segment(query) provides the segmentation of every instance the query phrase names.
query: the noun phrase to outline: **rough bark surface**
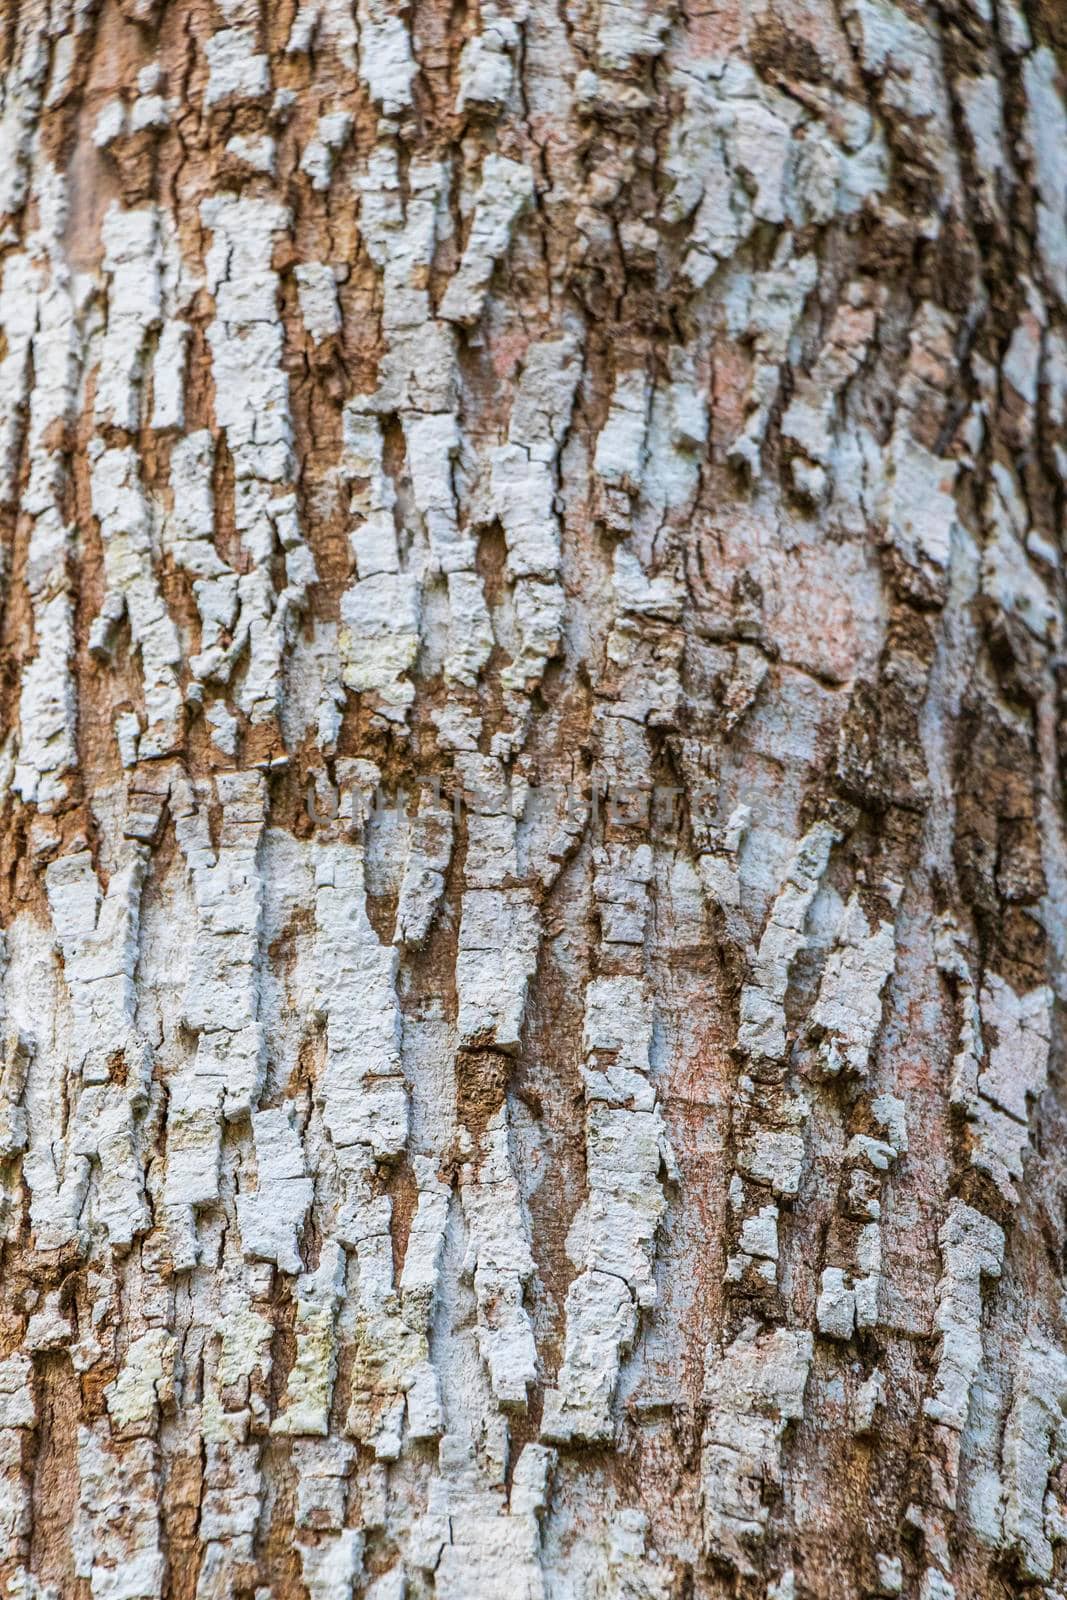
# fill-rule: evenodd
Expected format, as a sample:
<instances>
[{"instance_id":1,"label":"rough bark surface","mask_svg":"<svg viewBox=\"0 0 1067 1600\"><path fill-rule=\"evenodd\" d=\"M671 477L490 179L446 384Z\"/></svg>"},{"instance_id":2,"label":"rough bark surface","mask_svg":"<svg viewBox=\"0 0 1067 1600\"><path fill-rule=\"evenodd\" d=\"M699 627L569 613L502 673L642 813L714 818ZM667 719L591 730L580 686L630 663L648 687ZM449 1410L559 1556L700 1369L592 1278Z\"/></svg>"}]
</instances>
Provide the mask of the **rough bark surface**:
<instances>
[{"instance_id":1,"label":"rough bark surface","mask_svg":"<svg viewBox=\"0 0 1067 1600\"><path fill-rule=\"evenodd\" d=\"M1063 520L1067 459L1067 20L1055 0L410 0L9 0L0 7L0 920L3 926L0 1144L0 1590L16 1600L845 1600L874 1595L963 1600L1067 1595L1067 1247L1063 1009L1067 993Z\"/></svg>"}]
</instances>

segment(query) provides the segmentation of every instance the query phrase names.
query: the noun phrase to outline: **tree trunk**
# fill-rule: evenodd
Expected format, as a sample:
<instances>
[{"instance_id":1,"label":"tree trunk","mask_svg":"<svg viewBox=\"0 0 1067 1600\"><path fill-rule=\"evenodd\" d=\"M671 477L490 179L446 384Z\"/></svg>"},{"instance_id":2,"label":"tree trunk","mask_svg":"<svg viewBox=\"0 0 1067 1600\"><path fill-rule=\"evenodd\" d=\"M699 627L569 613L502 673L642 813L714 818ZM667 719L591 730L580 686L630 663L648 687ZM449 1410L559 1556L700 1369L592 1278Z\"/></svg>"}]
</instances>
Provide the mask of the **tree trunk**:
<instances>
[{"instance_id":1,"label":"tree trunk","mask_svg":"<svg viewBox=\"0 0 1067 1600\"><path fill-rule=\"evenodd\" d=\"M1063 517L1067 459L1067 19L1053 0L566 0L558 7L519 0L7 0L0 17L0 499L4 568L0 745L3 959L0 1101L0 1592L17 1600L803 1600L1067 1595L1067 1160L1061 1000L1067 999Z\"/></svg>"}]
</instances>

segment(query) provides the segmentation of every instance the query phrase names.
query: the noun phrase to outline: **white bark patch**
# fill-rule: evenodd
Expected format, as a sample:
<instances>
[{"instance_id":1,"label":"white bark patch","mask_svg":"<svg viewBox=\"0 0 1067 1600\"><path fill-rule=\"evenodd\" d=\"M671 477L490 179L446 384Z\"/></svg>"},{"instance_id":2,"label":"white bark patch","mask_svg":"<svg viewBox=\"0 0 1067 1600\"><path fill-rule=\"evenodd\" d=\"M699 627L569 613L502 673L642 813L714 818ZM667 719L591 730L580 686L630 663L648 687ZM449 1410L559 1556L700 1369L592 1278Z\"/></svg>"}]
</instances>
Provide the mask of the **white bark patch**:
<instances>
[{"instance_id":1,"label":"white bark patch","mask_svg":"<svg viewBox=\"0 0 1067 1600\"><path fill-rule=\"evenodd\" d=\"M243 1248L248 1257L274 1261L282 1271L293 1274L300 1271L299 1239L313 1196L313 1183L306 1173L301 1135L295 1126L291 1106L252 1112L252 1128L259 1182L254 1193L237 1195L236 1206Z\"/></svg>"},{"instance_id":2,"label":"white bark patch","mask_svg":"<svg viewBox=\"0 0 1067 1600\"><path fill-rule=\"evenodd\" d=\"M362 856L350 846L322 845L316 863L316 953L317 1005L326 1022L327 1061L319 1092L325 1124L342 1164L360 1171L369 1153L378 1159L396 1156L404 1147L407 1136L407 1097L400 1057L400 1022L395 986L397 951L381 943L367 917Z\"/></svg>"},{"instance_id":3,"label":"white bark patch","mask_svg":"<svg viewBox=\"0 0 1067 1600\"><path fill-rule=\"evenodd\" d=\"M387 1198L373 1199L363 1179L349 1185L350 1218L346 1240L357 1254L359 1282L356 1310L356 1356L347 1426L352 1435L370 1446L379 1460L394 1461L400 1455L405 1423L411 1438L430 1439L440 1434L444 1424L436 1371L429 1361L428 1319L434 1290L423 1313L409 1319L394 1281L391 1233L391 1205Z\"/></svg>"},{"instance_id":4,"label":"white bark patch","mask_svg":"<svg viewBox=\"0 0 1067 1600\"><path fill-rule=\"evenodd\" d=\"M993 482L986 504L986 517L991 536L983 549L982 568L983 590L992 597L1005 614L1017 618L1040 643L1055 643L1060 633L1058 612L1047 585L1027 552L1035 547L1026 510L1013 475L1004 466L993 472ZM1029 374L1040 370L1036 352L1025 364ZM1058 559L1052 551L1052 565L1058 565ZM1046 554L1039 543L1036 547L1039 554Z\"/></svg>"},{"instance_id":5,"label":"white bark patch","mask_svg":"<svg viewBox=\"0 0 1067 1600\"><path fill-rule=\"evenodd\" d=\"M345 471L358 482L351 495L351 509L356 518L349 536L358 579L346 592L341 601L341 627L338 638L343 681L360 692L371 690L402 715L414 695L407 675L416 660L419 644L418 587L414 574L401 571L394 514L395 492L383 468L381 427L377 419L347 407L345 414Z\"/></svg>"},{"instance_id":6,"label":"white bark patch","mask_svg":"<svg viewBox=\"0 0 1067 1600\"><path fill-rule=\"evenodd\" d=\"M343 64L351 73L355 68L357 31L352 8L345 0L301 0L292 24L286 47L287 53L293 55L306 54L322 42L328 40L337 51Z\"/></svg>"},{"instance_id":7,"label":"white bark patch","mask_svg":"<svg viewBox=\"0 0 1067 1600\"><path fill-rule=\"evenodd\" d=\"M784 1004L791 965L806 944L805 923L838 834L826 823L818 823L801 841L786 873L785 882L773 905L752 968L752 977L742 991L738 1046L755 1059L782 1060L786 1047Z\"/></svg>"},{"instance_id":8,"label":"white bark patch","mask_svg":"<svg viewBox=\"0 0 1067 1600\"><path fill-rule=\"evenodd\" d=\"M842 1069L861 1077L866 1075L872 1045L881 1021L881 995L895 961L894 926L882 921L872 932L855 893L845 910L821 978L818 996L809 1016L808 1028L819 1038L819 1056L823 1072L836 1076Z\"/></svg>"},{"instance_id":9,"label":"white bark patch","mask_svg":"<svg viewBox=\"0 0 1067 1600\"><path fill-rule=\"evenodd\" d=\"M908 565L939 593L943 593L953 540L958 534L958 520L954 491L959 471L958 461L934 453L916 436L913 421L941 373L949 371L956 332L956 320L938 306L924 301L917 312L910 336L911 353L907 375L901 387L893 432L885 462L875 470L874 492L864 497L874 514L884 523L887 538Z\"/></svg>"},{"instance_id":10,"label":"white bark patch","mask_svg":"<svg viewBox=\"0 0 1067 1600\"><path fill-rule=\"evenodd\" d=\"M72 1017L70 1051L60 1068L76 1098L54 1176L45 1163L33 1162L27 1174L32 1192L31 1212L40 1248L58 1248L75 1241L84 1251L93 1222L102 1227L113 1250L126 1247L151 1224L144 1194L143 1161L139 1126L147 1101L153 1061L148 1043L137 1034L134 972L137 958L140 894L149 852L136 845L126 865L112 875L106 897L102 897L91 857L86 851L58 859L47 868L46 884L55 933L62 946Z\"/></svg>"},{"instance_id":11,"label":"white bark patch","mask_svg":"<svg viewBox=\"0 0 1067 1600\"><path fill-rule=\"evenodd\" d=\"M533 1330L523 1304L524 1289L534 1272L527 1225L511 1155L507 1110L503 1108L492 1117L485 1133L485 1153L479 1165L465 1170L461 1190L464 1212L470 1236L466 1269L473 1279L478 1308L478 1340L494 1397L502 1405L525 1410L528 1388L536 1381L537 1369Z\"/></svg>"},{"instance_id":12,"label":"white bark patch","mask_svg":"<svg viewBox=\"0 0 1067 1600\"><path fill-rule=\"evenodd\" d=\"M579 345L570 337L536 344L528 351L512 408L506 443L493 448L490 460L490 485L493 509L503 528L507 547L507 570L515 585L515 604L520 651L506 677L508 685L521 689L542 676L548 659L558 650L558 628L564 599L558 585L561 555L559 518L555 506L557 462L569 421L580 374Z\"/></svg>"},{"instance_id":13,"label":"white bark patch","mask_svg":"<svg viewBox=\"0 0 1067 1600\"><path fill-rule=\"evenodd\" d=\"M69 476L62 454L47 443L48 432L67 421L73 411L84 348L66 268L54 262L48 275L34 275L37 301L32 342L33 384L24 441L30 460L29 479L20 503L32 520L25 581L32 600L36 652L23 671L19 699L19 745L13 786L24 802L35 804L39 812L53 811L68 795L68 775L77 765L75 688L71 668L74 646L72 590L68 563L74 531L63 519L63 500ZM27 334L31 314L27 303L25 322L16 323L16 361L19 332ZM13 448L15 422L12 418L8 448Z\"/></svg>"},{"instance_id":14,"label":"white bark patch","mask_svg":"<svg viewBox=\"0 0 1067 1600\"><path fill-rule=\"evenodd\" d=\"M447 680L474 687L492 648L493 636L480 578L474 570L475 550L472 539L460 530L452 479L453 461L461 446L458 419L452 411L405 417L404 428L413 497L427 535L432 565L447 577L451 617L444 669Z\"/></svg>"},{"instance_id":15,"label":"white bark patch","mask_svg":"<svg viewBox=\"0 0 1067 1600\"><path fill-rule=\"evenodd\" d=\"M1000 1276L1004 1249L1004 1233L996 1223L960 1200L951 1201L948 1220L939 1232L944 1272L938 1286L938 1308L934 1322L941 1338L934 1394L925 1398L923 1413L959 1433L966 1424L971 1387L983 1357L981 1337L981 1278Z\"/></svg>"},{"instance_id":16,"label":"white bark patch","mask_svg":"<svg viewBox=\"0 0 1067 1600\"><path fill-rule=\"evenodd\" d=\"M640 494L645 460L645 442L651 391L643 370L622 371L617 377L607 418L597 438L594 467L601 480L610 488L619 490L630 496Z\"/></svg>"},{"instance_id":17,"label":"white bark patch","mask_svg":"<svg viewBox=\"0 0 1067 1600\"><path fill-rule=\"evenodd\" d=\"M704 1398L708 1408L701 1449L703 1537L706 1549L744 1575L754 1575L750 1546L762 1538L769 1516L760 1487L765 1483L772 1487L781 1482L781 1442L788 1424L803 1416L803 1400L812 1354L812 1337L807 1331L779 1329L760 1335L752 1324L719 1356L709 1349L705 1367Z\"/></svg>"},{"instance_id":18,"label":"white bark patch","mask_svg":"<svg viewBox=\"0 0 1067 1600\"><path fill-rule=\"evenodd\" d=\"M958 203L961 183L957 150L949 112L949 100L943 74L941 43L934 29L889 0L849 0L843 10L853 25L853 35L865 69L881 79L881 95L889 112L923 129L924 160L937 181L941 206Z\"/></svg>"},{"instance_id":19,"label":"white bark patch","mask_svg":"<svg viewBox=\"0 0 1067 1600\"><path fill-rule=\"evenodd\" d=\"M259 950L262 884L257 859L265 815L265 787L260 773L219 774L215 786L223 817L217 850L212 846L205 812L179 791L172 795L176 831L192 880L199 922L182 1008L183 1024L197 1035L196 1055L170 1084L166 1174L163 1197L173 1238L176 1268L192 1268L199 1257L194 1210L212 1204L218 1195L222 1119L244 1116L255 1108L262 1087L265 1062L263 1033L259 1019Z\"/></svg>"},{"instance_id":20,"label":"white bark patch","mask_svg":"<svg viewBox=\"0 0 1067 1600\"><path fill-rule=\"evenodd\" d=\"M1046 1087L1052 1035L1052 990L1045 984L1020 995L996 972L986 975L980 997L976 992L966 954L965 943L952 922L946 922L938 936L938 961L942 971L956 980L961 1017L957 1051L954 1058L951 1091L952 1104L962 1111L973 1129L972 1164L994 1182L1006 1200L1013 1204L1018 1200L1017 1182L1023 1177L1023 1162L1031 1144L1029 1121L1032 1102L1040 1097Z\"/></svg>"},{"instance_id":21,"label":"white bark patch","mask_svg":"<svg viewBox=\"0 0 1067 1600\"><path fill-rule=\"evenodd\" d=\"M351 116L345 112L334 111L319 117L316 126L316 134L306 145L301 157L301 169L310 178L313 188L323 192L329 190L336 155L341 151L349 136L352 123Z\"/></svg>"},{"instance_id":22,"label":"white bark patch","mask_svg":"<svg viewBox=\"0 0 1067 1600\"><path fill-rule=\"evenodd\" d=\"M494 268L507 250L514 225L534 195L533 173L524 165L490 153L484 160L469 235L459 267L450 281L440 308L441 317L470 327L477 322L482 312Z\"/></svg>"},{"instance_id":23,"label":"white bark patch","mask_svg":"<svg viewBox=\"0 0 1067 1600\"><path fill-rule=\"evenodd\" d=\"M316 345L340 331L341 323L335 274L327 263L311 262L298 265L294 270L302 319L309 334Z\"/></svg>"},{"instance_id":24,"label":"white bark patch","mask_svg":"<svg viewBox=\"0 0 1067 1600\"><path fill-rule=\"evenodd\" d=\"M664 47L664 37L670 25L672 6L661 8L647 0L600 0L596 45L598 66L603 70L625 72L636 62L659 56Z\"/></svg>"},{"instance_id":25,"label":"white bark patch","mask_svg":"<svg viewBox=\"0 0 1067 1600\"><path fill-rule=\"evenodd\" d=\"M201 202L200 220L214 235L207 257L207 282L215 297L216 315L208 330L215 390L215 415L234 461L234 511L236 528L252 565L236 582L240 608L232 646L202 652L198 677L227 682L239 657L247 649L250 657L237 702L254 723L277 716L281 688L282 661L296 618L305 606L308 585L315 580L314 564L300 528L296 500L290 484L295 476L288 380L282 365L284 330L278 314L278 277L271 264L274 237L289 227L289 214L283 207L264 201L221 195ZM285 558L285 585L277 594L269 567L277 553Z\"/></svg>"},{"instance_id":26,"label":"white bark patch","mask_svg":"<svg viewBox=\"0 0 1067 1600\"><path fill-rule=\"evenodd\" d=\"M182 700L179 672L182 657L178 634L160 592L154 564L152 513L140 481L138 456L133 449L98 449L92 452L92 507L100 525L108 590L120 602L128 618L133 640L139 652L143 679L146 726L139 740L139 757L148 759L173 752L182 733Z\"/></svg>"},{"instance_id":27,"label":"white bark patch","mask_svg":"<svg viewBox=\"0 0 1067 1600\"><path fill-rule=\"evenodd\" d=\"M6 350L0 362L0 504L9 505L15 497L18 461L31 374L30 360L34 336L37 328L37 291L41 270L21 251L7 256L0 285L0 323L6 342Z\"/></svg>"},{"instance_id":28,"label":"white bark patch","mask_svg":"<svg viewBox=\"0 0 1067 1600\"><path fill-rule=\"evenodd\" d=\"M1002 1449L1004 1481L1003 1545L1017 1554L1024 1577L1047 1584L1053 1576L1054 1545L1067 1539L1067 1526L1055 1494L1048 1489L1051 1473L1062 1466L1067 1450L1067 1356L1042 1337L1031 1337L1024 1344L1014 1379L1011 1408L1005 1425Z\"/></svg>"},{"instance_id":29,"label":"white bark patch","mask_svg":"<svg viewBox=\"0 0 1067 1600\"><path fill-rule=\"evenodd\" d=\"M339 1594L346 1599L363 1568L364 1535L359 1531L344 1528L349 1483L355 1447L340 1439L302 1439L294 1443L293 1459L297 1470L297 1502L296 1513L297 1543L305 1585L315 1600L331 1600Z\"/></svg>"},{"instance_id":30,"label":"white bark patch","mask_svg":"<svg viewBox=\"0 0 1067 1600\"><path fill-rule=\"evenodd\" d=\"M464 895L456 967L456 983L459 1007L458 1028L460 1046L491 1046L512 1054L518 1049L525 1006L527 983L536 970L540 933L540 921L532 894L528 889L471 889Z\"/></svg>"},{"instance_id":31,"label":"white bark patch","mask_svg":"<svg viewBox=\"0 0 1067 1600\"><path fill-rule=\"evenodd\" d=\"M542 1600L545 1590L540 1558L540 1520L547 1506L556 1453L540 1445L526 1444L516 1464L509 1504L504 1504L502 1494L487 1488L470 1439L451 1433L440 1441L440 1474L433 1484L429 1509L416 1536L424 1551L416 1563L434 1576L434 1592L439 1600L467 1600L468 1596L514 1593L526 1600Z\"/></svg>"},{"instance_id":32,"label":"white bark patch","mask_svg":"<svg viewBox=\"0 0 1067 1600\"><path fill-rule=\"evenodd\" d=\"M296 1435L327 1436L338 1354L335 1320L345 1284L347 1261L341 1247L331 1239L323 1245L319 1264L315 1271L302 1274L295 1287L296 1309L296 1358L288 1377L283 1409L272 1425L272 1432Z\"/></svg>"},{"instance_id":33,"label":"white bark patch","mask_svg":"<svg viewBox=\"0 0 1067 1600\"><path fill-rule=\"evenodd\" d=\"M108 1410L114 1428L124 1433L154 1433L159 1405L173 1402L176 1346L173 1335L163 1328L153 1327L131 1342L116 1380L106 1394Z\"/></svg>"},{"instance_id":34,"label":"white bark patch","mask_svg":"<svg viewBox=\"0 0 1067 1600\"><path fill-rule=\"evenodd\" d=\"M392 0L358 0L357 8L360 75L371 97L387 116L396 115L412 103L412 84L418 73L411 51L411 42L407 27Z\"/></svg>"},{"instance_id":35,"label":"white bark patch","mask_svg":"<svg viewBox=\"0 0 1067 1600\"><path fill-rule=\"evenodd\" d=\"M851 286L846 303L837 310L824 343L809 373L797 377L793 396L782 418L782 432L796 452L789 465L797 491L818 504L839 471L838 406L852 379L860 372L876 332L877 314L883 297L859 282Z\"/></svg>"},{"instance_id":36,"label":"white bark patch","mask_svg":"<svg viewBox=\"0 0 1067 1600\"><path fill-rule=\"evenodd\" d=\"M521 21L525 20L525 6L516 7L519 16L504 15L496 4L488 3L480 7L481 31L468 39L462 50L459 67L459 88L455 105L455 111L476 110L488 113L499 111L509 98L514 76L513 59L521 38Z\"/></svg>"},{"instance_id":37,"label":"white bark patch","mask_svg":"<svg viewBox=\"0 0 1067 1600\"><path fill-rule=\"evenodd\" d=\"M644 982L636 977L597 978L587 989L584 1027L587 1197L569 1229L567 1250L579 1272L567 1294L564 1356L556 1388L546 1390L542 1436L555 1442L603 1441L614 1436L612 1407L623 1357L634 1341L640 1310L655 1307L657 1295L653 1273L656 1231L666 1212L668 1202L659 1178L662 1167L674 1174L674 1158L648 1076L652 1031L652 1004Z\"/></svg>"},{"instance_id":38,"label":"white bark patch","mask_svg":"<svg viewBox=\"0 0 1067 1600\"><path fill-rule=\"evenodd\" d=\"M77 1516L72 1535L75 1575L86 1581L92 1579L94 1593L112 1600L155 1600L162 1592L164 1557L161 1549L158 1504L158 1447L153 1439L138 1439L114 1445L105 1420L78 1429L79 1494Z\"/></svg>"},{"instance_id":39,"label":"white bark patch","mask_svg":"<svg viewBox=\"0 0 1067 1600\"><path fill-rule=\"evenodd\" d=\"M420 797L418 811L413 819L398 900L396 927L396 940L412 948L418 948L426 939L440 903L453 848L453 817L451 808L424 791Z\"/></svg>"},{"instance_id":40,"label":"white bark patch","mask_svg":"<svg viewBox=\"0 0 1067 1600\"><path fill-rule=\"evenodd\" d=\"M1034 155L1036 184L1039 198L1037 209L1038 244L1049 279L1062 302L1067 302L1067 180L1061 153L1067 140L1067 110L1057 87L1059 70L1055 54L1046 46L1040 46L1023 63L1022 74L1026 93L1028 144Z\"/></svg>"},{"instance_id":41,"label":"white bark patch","mask_svg":"<svg viewBox=\"0 0 1067 1600\"><path fill-rule=\"evenodd\" d=\"M221 30L210 37L205 46L209 69L209 76L204 105L211 107L226 102L262 99L270 92L270 69L268 57L257 50L257 29L250 27L235 27Z\"/></svg>"},{"instance_id":42,"label":"white bark patch","mask_svg":"<svg viewBox=\"0 0 1067 1600\"><path fill-rule=\"evenodd\" d=\"M110 424L129 430L137 426L140 408L140 387L147 334L160 324L162 315L158 213L154 207L126 211L114 203L109 209L103 226L104 269L108 276L108 322L102 345L96 385L95 416L98 424Z\"/></svg>"}]
</instances>

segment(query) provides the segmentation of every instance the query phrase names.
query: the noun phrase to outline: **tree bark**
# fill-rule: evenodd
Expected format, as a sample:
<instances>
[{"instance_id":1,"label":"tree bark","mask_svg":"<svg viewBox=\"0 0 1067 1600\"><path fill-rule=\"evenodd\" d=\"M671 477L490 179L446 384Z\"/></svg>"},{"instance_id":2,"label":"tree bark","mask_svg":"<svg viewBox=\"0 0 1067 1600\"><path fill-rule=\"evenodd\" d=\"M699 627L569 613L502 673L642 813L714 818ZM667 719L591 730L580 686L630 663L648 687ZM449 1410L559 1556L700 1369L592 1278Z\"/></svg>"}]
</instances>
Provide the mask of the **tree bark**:
<instances>
[{"instance_id":1,"label":"tree bark","mask_svg":"<svg viewBox=\"0 0 1067 1600\"><path fill-rule=\"evenodd\" d=\"M1063 1008L1067 984L1062 524L1067 466L1067 22L1051 0L562 0L410 0L9 0L0 17L0 521L4 567L0 704L0 1229L0 1590L18 1600L720 1600L1067 1596L1067 1236Z\"/></svg>"}]
</instances>

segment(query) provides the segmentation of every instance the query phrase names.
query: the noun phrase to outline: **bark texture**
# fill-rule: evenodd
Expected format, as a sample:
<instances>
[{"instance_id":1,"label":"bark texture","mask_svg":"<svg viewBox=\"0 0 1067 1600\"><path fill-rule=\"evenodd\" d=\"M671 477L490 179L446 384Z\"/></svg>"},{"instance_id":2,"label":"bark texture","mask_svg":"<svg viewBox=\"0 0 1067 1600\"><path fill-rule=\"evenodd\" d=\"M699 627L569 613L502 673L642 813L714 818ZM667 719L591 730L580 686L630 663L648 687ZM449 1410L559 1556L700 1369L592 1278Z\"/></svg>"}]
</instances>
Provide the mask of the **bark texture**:
<instances>
[{"instance_id":1,"label":"bark texture","mask_svg":"<svg viewBox=\"0 0 1067 1600\"><path fill-rule=\"evenodd\" d=\"M4 568L0 692L0 1589L14 1600L441 1600L995 1600L1067 1595L1067 1172L1062 999L1067 998L1063 520L1067 457L1067 19L1057 0L266 0L8 0L0 9L0 528Z\"/></svg>"}]
</instances>

